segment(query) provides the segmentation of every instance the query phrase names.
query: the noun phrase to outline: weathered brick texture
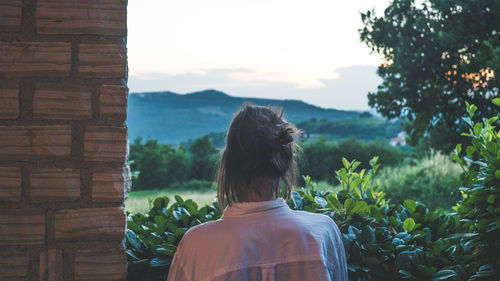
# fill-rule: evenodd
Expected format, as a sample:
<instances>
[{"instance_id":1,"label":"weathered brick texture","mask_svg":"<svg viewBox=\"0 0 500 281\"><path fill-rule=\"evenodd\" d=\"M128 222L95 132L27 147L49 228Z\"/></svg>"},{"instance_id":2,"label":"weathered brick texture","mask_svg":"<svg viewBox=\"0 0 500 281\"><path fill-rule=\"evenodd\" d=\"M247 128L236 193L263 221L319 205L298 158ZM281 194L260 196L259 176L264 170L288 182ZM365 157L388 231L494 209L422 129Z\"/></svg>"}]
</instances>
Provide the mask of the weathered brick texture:
<instances>
[{"instance_id":1,"label":"weathered brick texture","mask_svg":"<svg viewBox=\"0 0 500 281\"><path fill-rule=\"evenodd\" d=\"M22 0L2 0L0 3L0 31L11 32L19 31L20 29L21 22L22 4Z\"/></svg>"},{"instance_id":2,"label":"weathered brick texture","mask_svg":"<svg viewBox=\"0 0 500 281\"><path fill-rule=\"evenodd\" d=\"M0 74L29 76L64 75L69 75L71 54L70 49L70 43L62 42L0 42Z\"/></svg>"},{"instance_id":3,"label":"weathered brick texture","mask_svg":"<svg viewBox=\"0 0 500 281\"><path fill-rule=\"evenodd\" d=\"M13 87L5 88L0 88L0 119L16 119L19 115L19 90L17 86Z\"/></svg>"},{"instance_id":4,"label":"weathered brick texture","mask_svg":"<svg viewBox=\"0 0 500 281\"><path fill-rule=\"evenodd\" d=\"M80 171L77 169L37 169L32 171L30 178L30 199L35 202L44 201L76 201L80 196Z\"/></svg>"},{"instance_id":5,"label":"weathered brick texture","mask_svg":"<svg viewBox=\"0 0 500 281\"><path fill-rule=\"evenodd\" d=\"M111 207L107 208L95 208L59 210L55 213L55 240L119 240L123 238L125 229L125 215L123 209L120 207Z\"/></svg>"},{"instance_id":6,"label":"weathered brick texture","mask_svg":"<svg viewBox=\"0 0 500 281\"><path fill-rule=\"evenodd\" d=\"M126 86L122 85L102 85L100 88L100 96L99 100L100 104L100 114L102 119L116 120L123 121L126 119L127 103L127 90Z\"/></svg>"},{"instance_id":7,"label":"weathered brick texture","mask_svg":"<svg viewBox=\"0 0 500 281\"><path fill-rule=\"evenodd\" d=\"M84 139L84 157L86 161L122 162L126 160L127 146L127 132L125 127L111 127L98 126L94 127L88 127L85 132Z\"/></svg>"},{"instance_id":8,"label":"weathered brick texture","mask_svg":"<svg viewBox=\"0 0 500 281\"><path fill-rule=\"evenodd\" d=\"M16 167L0 167L0 202L5 201L20 201L21 197L21 183L22 185L21 177L21 173L20 168Z\"/></svg>"},{"instance_id":9,"label":"weathered brick texture","mask_svg":"<svg viewBox=\"0 0 500 281\"><path fill-rule=\"evenodd\" d=\"M63 265L62 258L62 250L58 249L50 249L42 251L40 254L39 275L39 281L62 281L62 270Z\"/></svg>"},{"instance_id":10,"label":"weathered brick texture","mask_svg":"<svg viewBox=\"0 0 500 281\"><path fill-rule=\"evenodd\" d=\"M124 186L125 182L124 173L124 169L120 167L118 168L104 168L95 169L92 173L92 201L97 202L123 202L124 198Z\"/></svg>"},{"instance_id":11,"label":"weathered brick texture","mask_svg":"<svg viewBox=\"0 0 500 281\"><path fill-rule=\"evenodd\" d=\"M119 246L125 234L125 216L122 205L131 181L129 171L125 164L127 153L127 130L125 125L127 105L126 0L0 0L0 281L42 280L47 281L102 280L126 280L125 253Z\"/></svg>"},{"instance_id":12,"label":"weathered brick texture","mask_svg":"<svg viewBox=\"0 0 500 281\"><path fill-rule=\"evenodd\" d=\"M31 126L0 126L0 158L11 159L16 159L28 156L69 156L71 147L71 129L69 125L49 125L45 126L37 125Z\"/></svg>"},{"instance_id":13,"label":"weathered brick texture","mask_svg":"<svg viewBox=\"0 0 500 281\"><path fill-rule=\"evenodd\" d=\"M108 35L118 35L122 36L126 34L126 0L82 0L78 1L66 0L38 0L36 12L37 32L41 34L85 34Z\"/></svg>"},{"instance_id":14,"label":"weathered brick texture","mask_svg":"<svg viewBox=\"0 0 500 281\"><path fill-rule=\"evenodd\" d=\"M28 273L29 259L27 254L20 253L15 255L7 255L4 253L0 253L0 280L5 281L23 281L28 280Z\"/></svg>"},{"instance_id":15,"label":"weathered brick texture","mask_svg":"<svg viewBox=\"0 0 500 281\"><path fill-rule=\"evenodd\" d=\"M79 120L86 119L90 119L92 115L91 108L91 100L92 94L89 89L82 85L64 85L62 86L58 84L43 84L37 86L34 94L33 109L34 118L47 119L74 119Z\"/></svg>"},{"instance_id":16,"label":"weathered brick texture","mask_svg":"<svg viewBox=\"0 0 500 281\"><path fill-rule=\"evenodd\" d=\"M126 55L125 46L122 44L79 44L79 64L78 71L80 75L85 76L92 77L115 78L120 78L126 76Z\"/></svg>"},{"instance_id":17,"label":"weathered brick texture","mask_svg":"<svg viewBox=\"0 0 500 281\"><path fill-rule=\"evenodd\" d=\"M89 249L82 249L77 251L75 258L75 268L74 272L76 281L105 280L122 280L125 278L126 264L126 257L122 249L117 249L95 250Z\"/></svg>"},{"instance_id":18,"label":"weathered brick texture","mask_svg":"<svg viewBox=\"0 0 500 281\"><path fill-rule=\"evenodd\" d=\"M40 245L45 243L45 213L41 210L18 210L0 209L0 246L5 245Z\"/></svg>"}]
</instances>

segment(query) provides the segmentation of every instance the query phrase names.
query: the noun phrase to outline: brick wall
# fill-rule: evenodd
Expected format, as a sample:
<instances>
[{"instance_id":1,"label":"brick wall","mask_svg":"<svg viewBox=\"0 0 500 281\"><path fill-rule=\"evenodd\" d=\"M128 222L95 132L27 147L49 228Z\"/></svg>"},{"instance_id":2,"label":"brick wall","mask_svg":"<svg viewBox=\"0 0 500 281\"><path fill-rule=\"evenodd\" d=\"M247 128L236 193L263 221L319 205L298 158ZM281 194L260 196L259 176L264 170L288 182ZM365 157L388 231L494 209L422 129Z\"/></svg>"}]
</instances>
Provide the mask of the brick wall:
<instances>
[{"instance_id":1,"label":"brick wall","mask_svg":"<svg viewBox=\"0 0 500 281\"><path fill-rule=\"evenodd\" d=\"M126 26L126 0L1 0L0 5L0 281L27 280L67 281L80 280L125 280L126 257L122 248L125 226L123 203L130 180L125 162L127 153L127 131L125 126L127 97Z\"/></svg>"}]
</instances>

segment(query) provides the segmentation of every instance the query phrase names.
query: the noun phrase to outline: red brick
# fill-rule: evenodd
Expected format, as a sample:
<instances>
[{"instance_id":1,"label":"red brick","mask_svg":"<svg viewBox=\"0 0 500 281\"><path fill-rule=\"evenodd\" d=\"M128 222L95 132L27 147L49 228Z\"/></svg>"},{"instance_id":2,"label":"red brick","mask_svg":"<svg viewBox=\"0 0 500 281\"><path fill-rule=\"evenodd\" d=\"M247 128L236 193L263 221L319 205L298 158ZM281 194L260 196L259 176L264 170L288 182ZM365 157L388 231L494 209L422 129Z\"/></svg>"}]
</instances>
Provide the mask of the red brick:
<instances>
[{"instance_id":1,"label":"red brick","mask_svg":"<svg viewBox=\"0 0 500 281\"><path fill-rule=\"evenodd\" d=\"M125 162L127 151L127 131L125 127L109 127L99 126L97 127L88 127L85 132L84 137L84 156L85 160L90 161L115 162Z\"/></svg>"},{"instance_id":2,"label":"red brick","mask_svg":"<svg viewBox=\"0 0 500 281\"><path fill-rule=\"evenodd\" d=\"M90 119L92 115L91 104L91 98L92 94L90 90L83 86L75 85L70 85L62 86L55 84L45 84L36 86L33 104L33 112L34 118L49 119Z\"/></svg>"},{"instance_id":3,"label":"red brick","mask_svg":"<svg viewBox=\"0 0 500 281\"><path fill-rule=\"evenodd\" d=\"M26 76L33 75L38 76L61 75L69 75L71 54L70 49L70 43L62 42L0 42L0 73L5 73L11 75L16 75Z\"/></svg>"},{"instance_id":4,"label":"red brick","mask_svg":"<svg viewBox=\"0 0 500 281\"><path fill-rule=\"evenodd\" d=\"M16 32L20 31L21 22L22 14L22 0L4 0L0 2L0 31L11 32Z\"/></svg>"},{"instance_id":5,"label":"red brick","mask_svg":"<svg viewBox=\"0 0 500 281\"><path fill-rule=\"evenodd\" d=\"M92 171L92 201L97 202L124 202L124 186L125 182L124 177L124 172L123 168L100 168Z\"/></svg>"},{"instance_id":6,"label":"red brick","mask_svg":"<svg viewBox=\"0 0 500 281\"><path fill-rule=\"evenodd\" d=\"M16 167L0 167L0 201L20 201L21 197L21 175L20 168Z\"/></svg>"},{"instance_id":7,"label":"red brick","mask_svg":"<svg viewBox=\"0 0 500 281\"><path fill-rule=\"evenodd\" d=\"M37 32L41 34L85 34L108 35L117 35L121 36L126 35L126 0L82 0L78 1L68 0L37 0L36 14Z\"/></svg>"},{"instance_id":8,"label":"red brick","mask_svg":"<svg viewBox=\"0 0 500 281\"><path fill-rule=\"evenodd\" d=\"M40 255L39 278L40 281L62 281L62 250L58 249L49 249L41 252Z\"/></svg>"},{"instance_id":9,"label":"red brick","mask_svg":"<svg viewBox=\"0 0 500 281\"><path fill-rule=\"evenodd\" d=\"M16 119L19 115L19 91L17 87L11 88L0 88L0 119Z\"/></svg>"},{"instance_id":10,"label":"red brick","mask_svg":"<svg viewBox=\"0 0 500 281\"><path fill-rule=\"evenodd\" d=\"M125 274L126 270L126 255L122 249L106 249L102 250L82 249L76 252L74 267L74 278L76 281L105 280L124 280L126 276Z\"/></svg>"},{"instance_id":11,"label":"red brick","mask_svg":"<svg viewBox=\"0 0 500 281\"><path fill-rule=\"evenodd\" d=\"M120 207L110 207L108 208L94 208L59 210L55 213L55 238L58 240L115 240L120 240L124 238L125 224L125 215L123 209Z\"/></svg>"},{"instance_id":12,"label":"red brick","mask_svg":"<svg viewBox=\"0 0 500 281\"><path fill-rule=\"evenodd\" d=\"M45 216L42 210L32 210L22 209L18 210L14 209L5 209L0 211L0 246L5 245L40 245L45 243Z\"/></svg>"},{"instance_id":13,"label":"red brick","mask_svg":"<svg viewBox=\"0 0 500 281\"><path fill-rule=\"evenodd\" d=\"M87 76L105 78L124 78L126 75L126 53L125 46L121 44L80 44L79 49L79 63L78 72L80 75Z\"/></svg>"},{"instance_id":14,"label":"red brick","mask_svg":"<svg viewBox=\"0 0 500 281\"><path fill-rule=\"evenodd\" d=\"M72 201L77 200L80 196L80 171L77 169L36 169L32 171L30 178L30 196L31 200L36 202L45 201Z\"/></svg>"},{"instance_id":15,"label":"red brick","mask_svg":"<svg viewBox=\"0 0 500 281\"><path fill-rule=\"evenodd\" d=\"M37 126L0 126L0 159L13 159L22 158L26 156L69 156L71 147L71 128L67 125L57 125Z\"/></svg>"},{"instance_id":16,"label":"red brick","mask_svg":"<svg viewBox=\"0 0 500 281\"><path fill-rule=\"evenodd\" d=\"M8 254L2 253L0 256L0 280L5 281L27 281L28 277L29 259L27 254L18 253L14 254Z\"/></svg>"},{"instance_id":17,"label":"red brick","mask_svg":"<svg viewBox=\"0 0 500 281\"><path fill-rule=\"evenodd\" d=\"M100 88L100 96L99 100L100 104L100 114L102 119L116 120L125 121L127 114L127 87L123 85L102 85Z\"/></svg>"}]
</instances>

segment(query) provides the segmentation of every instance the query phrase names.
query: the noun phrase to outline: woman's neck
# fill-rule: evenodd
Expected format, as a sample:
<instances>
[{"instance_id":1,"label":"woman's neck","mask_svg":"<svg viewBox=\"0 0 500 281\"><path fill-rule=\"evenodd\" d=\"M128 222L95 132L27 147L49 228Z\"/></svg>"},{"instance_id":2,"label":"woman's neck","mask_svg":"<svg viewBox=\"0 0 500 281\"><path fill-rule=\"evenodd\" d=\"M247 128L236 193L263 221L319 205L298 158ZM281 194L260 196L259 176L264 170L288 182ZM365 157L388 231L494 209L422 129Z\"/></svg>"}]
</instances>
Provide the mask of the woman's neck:
<instances>
[{"instance_id":1,"label":"woman's neck","mask_svg":"<svg viewBox=\"0 0 500 281\"><path fill-rule=\"evenodd\" d=\"M253 191L249 191L246 195L240 202L254 202L267 201L276 200L277 198L276 194L273 193L275 192L271 192L270 194L265 194L259 195L257 192Z\"/></svg>"}]
</instances>

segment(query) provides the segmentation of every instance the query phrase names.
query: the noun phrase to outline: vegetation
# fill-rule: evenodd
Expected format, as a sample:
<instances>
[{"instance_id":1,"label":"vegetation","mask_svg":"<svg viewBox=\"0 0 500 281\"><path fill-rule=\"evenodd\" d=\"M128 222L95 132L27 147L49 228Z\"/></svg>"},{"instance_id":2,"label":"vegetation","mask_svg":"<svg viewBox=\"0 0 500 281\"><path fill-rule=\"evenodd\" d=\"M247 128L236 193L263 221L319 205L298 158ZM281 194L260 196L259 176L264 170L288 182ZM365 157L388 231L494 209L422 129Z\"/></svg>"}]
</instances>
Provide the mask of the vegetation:
<instances>
[{"instance_id":1,"label":"vegetation","mask_svg":"<svg viewBox=\"0 0 500 281\"><path fill-rule=\"evenodd\" d=\"M405 127L412 144L424 140L429 146L451 152L455 143L467 141L459 135L468 127L461 117L466 117L465 102L473 103L480 108L475 117L475 121L480 121L482 117L492 116L498 109L494 108L489 101L493 97L498 96L500 65L500 0L457 0L453 1L435 0L426 0L418 7L415 0L396 0L391 2L382 16L377 16L372 10L361 15L365 26L360 31L361 39L375 52L383 56L386 62L378 68L378 74L383 80L377 91L368 95L370 105L385 117L407 119L409 123Z\"/></svg>"},{"instance_id":2,"label":"vegetation","mask_svg":"<svg viewBox=\"0 0 500 281\"><path fill-rule=\"evenodd\" d=\"M353 159L357 159L363 163L361 168L368 168L368 162L372 155L379 155L383 162L382 164L386 166L395 165L404 159L405 154L401 149L390 146L385 140L379 140L368 142L358 141L355 139L346 139L335 142L333 141L328 141L324 138L319 138L307 142L301 143L302 148L302 152L299 164L300 173L304 175L309 175L316 180L325 180L333 184L340 183L333 172L342 167L342 157Z\"/></svg>"},{"instance_id":3,"label":"vegetation","mask_svg":"<svg viewBox=\"0 0 500 281\"><path fill-rule=\"evenodd\" d=\"M194 189L188 189L183 186L164 189L133 191L128 194L128 197L125 202L126 211L132 214L140 213L147 214L152 207L153 200L159 197L167 197L174 198L175 194L185 198L189 198L201 206L208 205L212 203L216 197L216 190L215 185L210 188Z\"/></svg>"},{"instance_id":4,"label":"vegetation","mask_svg":"<svg viewBox=\"0 0 500 281\"><path fill-rule=\"evenodd\" d=\"M380 166L377 156L370 160L370 169L360 169L362 162L342 159L343 167L335 173L342 187L339 191L317 191L315 183L305 176L305 187L293 192L289 204L292 209L321 213L330 216L340 227L348 260L349 280L497 280L500 276L500 254L498 240L500 234L500 130L495 130L494 125L500 115L479 123L468 121L471 130L466 135L472 139L472 145L467 146L463 154L461 145L457 145L453 157L462 167L466 173L461 190L463 199L454 207L455 213L448 214L430 210L422 202L404 199L403 204L395 204L386 198L386 194L376 185L375 176ZM221 214L215 203L200 208L193 200L185 200L175 195L175 202L169 206L168 196L155 199L148 214L128 214L128 228L126 234L126 250L128 258L128 280L164 280L179 242L188 229L198 224L219 218ZM478 107L467 105L471 120ZM493 100L500 106L500 99Z\"/></svg>"},{"instance_id":5,"label":"vegetation","mask_svg":"<svg viewBox=\"0 0 500 281\"><path fill-rule=\"evenodd\" d=\"M402 130L400 123L400 121L387 121L383 118L371 117L366 116L357 118L338 120L331 120L311 118L309 121L297 123L296 126L303 131L306 138L316 135L326 136L331 139L355 138L359 140L374 140L378 138L390 139L396 137Z\"/></svg>"},{"instance_id":6,"label":"vegetation","mask_svg":"<svg viewBox=\"0 0 500 281\"><path fill-rule=\"evenodd\" d=\"M186 144L177 145L161 144L156 140L151 139L143 143L141 138L137 138L130 146L131 169L139 173L133 184L133 190L184 188L189 189L202 189L210 186L212 181L215 177L217 163L219 156L219 150L213 145L212 136L220 137L220 134L211 134L190 141ZM299 162L301 174L307 174L315 179L328 181L333 184L338 183L332 171L340 168L339 164L342 156L358 159L366 164L372 155L378 155L384 159L384 165L394 165L403 160L407 153L398 148L392 147L384 140L377 140L369 142L359 141L355 139L347 139L336 141L329 141L324 138L318 138L301 143L302 149Z\"/></svg>"},{"instance_id":7,"label":"vegetation","mask_svg":"<svg viewBox=\"0 0 500 281\"><path fill-rule=\"evenodd\" d=\"M466 122L469 126L469 133L463 134L472 139L472 145L467 146L464 155L461 144L457 145L453 157L462 167L466 173L464 185L461 189L464 198L461 203L454 207L461 222L460 229L465 238L461 241L471 253L460 257L460 263L463 264L467 273L472 275L471 279L488 280L500 280L500 245L499 241L500 231L500 129L495 129L494 124L498 121L500 114L488 119L483 119L482 123L473 123L467 117ZM470 119L474 117L477 107L467 103L467 109ZM500 97L493 99L494 104L500 107Z\"/></svg>"},{"instance_id":8,"label":"vegetation","mask_svg":"<svg viewBox=\"0 0 500 281\"><path fill-rule=\"evenodd\" d=\"M375 183L383 189L390 197L392 203L403 204L404 200L411 199L416 201L425 202L426 206L432 210L439 208L449 211L461 197L459 190L461 176L463 172L459 165L451 161L449 157L439 152L431 152L433 153L419 159L409 158L401 165L384 168L375 179Z\"/></svg>"},{"instance_id":9,"label":"vegetation","mask_svg":"<svg viewBox=\"0 0 500 281\"><path fill-rule=\"evenodd\" d=\"M218 151L213 145L208 135L193 141L189 147L182 145L177 146L166 144L159 144L157 140L149 139L143 144L141 138L136 138L130 148L130 153L131 167L133 171L138 172L136 179L134 179L133 186L134 191L139 190L183 187L197 189L210 187L215 173L215 166L218 155Z\"/></svg>"}]
</instances>

